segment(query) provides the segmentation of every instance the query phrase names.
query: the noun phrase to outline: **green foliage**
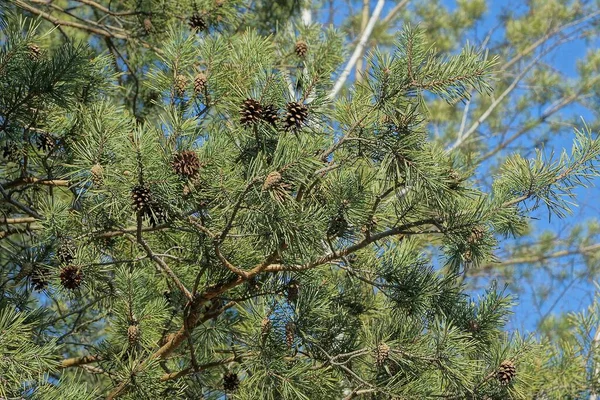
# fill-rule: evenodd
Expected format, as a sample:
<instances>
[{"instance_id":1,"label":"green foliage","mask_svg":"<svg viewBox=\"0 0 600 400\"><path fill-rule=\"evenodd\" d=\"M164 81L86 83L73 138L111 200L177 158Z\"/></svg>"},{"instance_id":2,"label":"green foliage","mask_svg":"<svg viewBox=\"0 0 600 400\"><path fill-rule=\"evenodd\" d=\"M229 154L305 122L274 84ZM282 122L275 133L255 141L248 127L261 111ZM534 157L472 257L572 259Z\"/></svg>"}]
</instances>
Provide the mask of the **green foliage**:
<instances>
[{"instance_id":1,"label":"green foliage","mask_svg":"<svg viewBox=\"0 0 600 400\"><path fill-rule=\"evenodd\" d=\"M374 50L369 58L369 72L340 99L331 99L332 79L343 66L344 38L333 29L322 31L318 25L277 27L265 19L264 13L282 22L301 5L296 3L259 3L249 12L239 2L169 4L145 0L138 5L122 2L105 18L123 17L123 28L151 16L152 28L142 20L146 32L123 37L101 31L111 57L69 41L38 53L31 45L41 39L26 18L9 18L0 53L0 114L3 154L0 209L6 230L0 233L0 278L4 298L0 307L0 395L36 399L139 398L333 399L365 396L375 399L469 398L474 399L576 398L595 388L595 345L588 340L599 313L577 317L579 331L554 342L505 331L513 298L494 284L478 297L469 290L464 276L494 261L498 241L527 232L528 204L546 204L550 215L566 215L576 190L597 175L600 141L587 126L577 132L572 151L555 160L539 151L533 160L517 154L499 167L489 190L472 179L475 167L461 154L451 154L428 136L436 99L452 105L489 95L498 59L469 45L455 55L443 56L427 40L432 30L407 27L398 33L393 51ZM483 2L461 2L453 18L462 26L483 13ZM204 18L206 28L182 29L183 11ZM172 163L183 153L196 163L191 174L182 174ZM293 50L300 39L309 47L303 58ZM249 21L232 22L244 14Z\"/></svg>"}]
</instances>

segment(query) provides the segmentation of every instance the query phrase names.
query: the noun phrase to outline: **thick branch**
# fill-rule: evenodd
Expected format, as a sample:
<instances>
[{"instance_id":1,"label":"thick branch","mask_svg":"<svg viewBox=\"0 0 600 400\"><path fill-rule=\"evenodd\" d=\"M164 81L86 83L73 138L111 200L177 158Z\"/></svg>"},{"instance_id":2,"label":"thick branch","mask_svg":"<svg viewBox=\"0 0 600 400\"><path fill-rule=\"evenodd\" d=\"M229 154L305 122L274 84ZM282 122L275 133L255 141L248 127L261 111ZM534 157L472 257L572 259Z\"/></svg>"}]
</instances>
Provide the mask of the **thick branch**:
<instances>
[{"instance_id":1,"label":"thick branch","mask_svg":"<svg viewBox=\"0 0 600 400\"><path fill-rule=\"evenodd\" d=\"M70 358L62 360L60 364L59 368L63 369L66 368L79 366L96 362L102 360L102 357L98 355L89 356Z\"/></svg>"}]
</instances>

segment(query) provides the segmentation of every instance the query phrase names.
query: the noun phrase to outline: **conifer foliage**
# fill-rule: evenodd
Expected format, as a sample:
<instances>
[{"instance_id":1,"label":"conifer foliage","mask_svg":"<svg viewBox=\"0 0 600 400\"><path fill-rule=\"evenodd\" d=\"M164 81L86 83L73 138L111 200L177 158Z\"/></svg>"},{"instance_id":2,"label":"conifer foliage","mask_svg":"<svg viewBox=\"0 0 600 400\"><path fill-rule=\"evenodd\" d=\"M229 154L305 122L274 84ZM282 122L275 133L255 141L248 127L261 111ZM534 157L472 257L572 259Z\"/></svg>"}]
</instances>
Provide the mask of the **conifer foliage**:
<instances>
[{"instance_id":1,"label":"conifer foliage","mask_svg":"<svg viewBox=\"0 0 600 400\"><path fill-rule=\"evenodd\" d=\"M498 169L491 192L480 189L458 159L428 140L425 98L438 97L450 103L466 101L474 90L489 95L496 59L470 46L448 57L437 52L421 30L407 25L397 36L392 53L372 52L364 80L336 98L331 91L344 62L342 34L313 25L292 25L280 32L264 32L264 23L244 27L241 1L207 1L190 4L185 15L177 14L162 2L143 1L139 9L112 11L107 18L138 14L135 26L152 17L152 26L141 38L95 29L89 31L106 39L109 52L94 53L93 47L68 43L46 47L43 39L64 40L62 29L50 31L22 16L9 14L0 52L0 145L4 150L0 188L0 254L3 297L0 301L0 398L55 399L303 399L497 399L574 398L590 390L593 373L588 366L595 350L582 334L578 345L562 347L504 330L513 299L495 285L479 296L472 296L463 284L464 273L492 260L497 241L523 227L529 204L545 203L556 214L566 211L575 186L597 171L600 140L585 128L577 130L572 152L549 162L540 154L530 160L516 155ZM123 63L143 63L133 81L114 69ZM124 46L118 40L141 44L132 57L115 62ZM563 386L561 376L579 377ZM289 40L290 31L303 40Z\"/></svg>"}]
</instances>

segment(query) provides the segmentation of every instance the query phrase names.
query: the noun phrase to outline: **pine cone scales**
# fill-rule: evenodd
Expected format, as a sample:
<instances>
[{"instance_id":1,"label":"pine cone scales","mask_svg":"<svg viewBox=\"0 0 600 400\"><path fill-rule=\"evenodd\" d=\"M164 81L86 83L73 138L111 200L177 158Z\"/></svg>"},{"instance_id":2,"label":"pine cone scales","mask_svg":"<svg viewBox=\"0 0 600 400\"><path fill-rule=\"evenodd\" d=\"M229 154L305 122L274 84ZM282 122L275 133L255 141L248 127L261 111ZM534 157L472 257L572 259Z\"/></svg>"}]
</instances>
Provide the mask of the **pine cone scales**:
<instances>
[{"instance_id":1,"label":"pine cone scales","mask_svg":"<svg viewBox=\"0 0 600 400\"><path fill-rule=\"evenodd\" d=\"M261 322L261 337L263 337L263 338L267 336L270 330L272 324L271 321L268 317L264 317Z\"/></svg>"},{"instance_id":2,"label":"pine cone scales","mask_svg":"<svg viewBox=\"0 0 600 400\"><path fill-rule=\"evenodd\" d=\"M191 29L195 30L197 32L205 30L207 28L207 24L205 20L202 16L197 13L194 13L189 19L188 23Z\"/></svg>"},{"instance_id":3,"label":"pine cone scales","mask_svg":"<svg viewBox=\"0 0 600 400\"><path fill-rule=\"evenodd\" d=\"M141 332L137 323L134 323L129 325L127 332L128 341L130 345L131 346L135 346L138 342L141 336Z\"/></svg>"},{"instance_id":4,"label":"pine cone scales","mask_svg":"<svg viewBox=\"0 0 600 400\"><path fill-rule=\"evenodd\" d=\"M194 95L198 95L204 92L206 88L207 84L207 80L206 75L202 72L200 72L195 76L194 81Z\"/></svg>"},{"instance_id":5,"label":"pine cone scales","mask_svg":"<svg viewBox=\"0 0 600 400\"><path fill-rule=\"evenodd\" d=\"M51 152L55 147L55 140L50 134L44 133L40 135L39 135L37 139L37 146L39 150L47 152Z\"/></svg>"},{"instance_id":6,"label":"pine cone scales","mask_svg":"<svg viewBox=\"0 0 600 400\"><path fill-rule=\"evenodd\" d=\"M83 272L80 266L71 264L62 268L60 273L60 277L61 283L63 287L70 290L74 290L80 287L82 283L83 279Z\"/></svg>"},{"instance_id":7,"label":"pine cone scales","mask_svg":"<svg viewBox=\"0 0 600 400\"><path fill-rule=\"evenodd\" d=\"M296 102L292 102L287 104L286 109L286 114L283 123L285 131L296 131L302 128L302 127L306 122L308 118L308 109L306 105Z\"/></svg>"},{"instance_id":8,"label":"pine cone scales","mask_svg":"<svg viewBox=\"0 0 600 400\"><path fill-rule=\"evenodd\" d=\"M264 190L268 190L278 185L282 181L282 177L280 173L278 171L274 171L270 173L269 173L264 182L263 185L262 189Z\"/></svg>"},{"instance_id":9,"label":"pine cone scales","mask_svg":"<svg viewBox=\"0 0 600 400\"><path fill-rule=\"evenodd\" d=\"M240 123L245 126L249 126L259 122L262 116L262 107L258 101L251 98L247 98L244 102L241 108L240 113Z\"/></svg>"},{"instance_id":10,"label":"pine cone scales","mask_svg":"<svg viewBox=\"0 0 600 400\"><path fill-rule=\"evenodd\" d=\"M380 343L377 347L375 353L375 357L377 366L382 366L387 360L389 358L390 348L386 343Z\"/></svg>"},{"instance_id":11,"label":"pine cone scales","mask_svg":"<svg viewBox=\"0 0 600 400\"><path fill-rule=\"evenodd\" d=\"M91 179L94 186L101 187L104 182L104 170L101 164L95 164L91 169L90 171L91 175Z\"/></svg>"},{"instance_id":12,"label":"pine cone scales","mask_svg":"<svg viewBox=\"0 0 600 400\"><path fill-rule=\"evenodd\" d=\"M187 177L193 177L197 175L199 171L200 167L200 161L197 154L193 151L189 150L175 154L172 161L172 166L175 172L179 175Z\"/></svg>"},{"instance_id":13,"label":"pine cone scales","mask_svg":"<svg viewBox=\"0 0 600 400\"><path fill-rule=\"evenodd\" d=\"M285 324L285 336L287 347L290 348L292 347L294 342L295 336L295 324L291 321Z\"/></svg>"},{"instance_id":14,"label":"pine cone scales","mask_svg":"<svg viewBox=\"0 0 600 400\"><path fill-rule=\"evenodd\" d=\"M149 207L152 202L152 198L150 190L143 186L139 185L134 187L131 193L132 201L132 205L135 211L142 211Z\"/></svg>"},{"instance_id":15,"label":"pine cone scales","mask_svg":"<svg viewBox=\"0 0 600 400\"><path fill-rule=\"evenodd\" d=\"M146 33L149 33L153 31L153 26L152 22L150 18L145 18L143 21L143 27Z\"/></svg>"},{"instance_id":16,"label":"pine cone scales","mask_svg":"<svg viewBox=\"0 0 600 400\"><path fill-rule=\"evenodd\" d=\"M167 220L167 214L163 207L159 203L154 200L150 191L148 188L141 185L138 185L131 190L132 206L135 211L141 213L143 218L147 219L149 223L153 227Z\"/></svg>"},{"instance_id":17,"label":"pine cone scales","mask_svg":"<svg viewBox=\"0 0 600 400\"><path fill-rule=\"evenodd\" d=\"M40 59L42 54L41 48L38 45L34 44L29 44L28 47L28 55L30 59L36 61Z\"/></svg>"},{"instance_id":18,"label":"pine cone scales","mask_svg":"<svg viewBox=\"0 0 600 400\"><path fill-rule=\"evenodd\" d=\"M290 281L287 287L287 300L290 302L294 302L298 299L299 291L299 286L298 282L294 281Z\"/></svg>"},{"instance_id":19,"label":"pine cone scales","mask_svg":"<svg viewBox=\"0 0 600 400\"><path fill-rule=\"evenodd\" d=\"M261 115L262 120L274 126L276 125L279 117L279 111L274 105L270 104L269 104L263 107Z\"/></svg>"},{"instance_id":20,"label":"pine cone scales","mask_svg":"<svg viewBox=\"0 0 600 400\"><path fill-rule=\"evenodd\" d=\"M514 364L509 360L504 360L501 364L497 372L496 376L501 385L508 385L515 378L516 374L516 368Z\"/></svg>"},{"instance_id":21,"label":"pine cone scales","mask_svg":"<svg viewBox=\"0 0 600 400\"><path fill-rule=\"evenodd\" d=\"M177 96L182 97L186 94L185 93L187 87L188 81L186 76L180 74L175 77L174 86L175 92Z\"/></svg>"},{"instance_id":22,"label":"pine cone scales","mask_svg":"<svg viewBox=\"0 0 600 400\"><path fill-rule=\"evenodd\" d=\"M7 160L9 160L15 162L19 160L19 150L16 144L12 142L8 142L2 149L2 157Z\"/></svg>"},{"instance_id":23,"label":"pine cone scales","mask_svg":"<svg viewBox=\"0 0 600 400\"><path fill-rule=\"evenodd\" d=\"M300 40L296 42L294 51L299 58L304 58L308 52L308 47L307 43L301 40Z\"/></svg>"},{"instance_id":24,"label":"pine cone scales","mask_svg":"<svg viewBox=\"0 0 600 400\"><path fill-rule=\"evenodd\" d=\"M474 244L480 242L485 236L485 228L484 228L480 226L475 226L477 227L472 228L471 233L468 239L469 244Z\"/></svg>"},{"instance_id":25,"label":"pine cone scales","mask_svg":"<svg viewBox=\"0 0 600 400\"><path fill-rule=\"evenodd\" d=\"M227 373L223 375L223 387L225 391L229 392L237 390L240 382L238 377L236 373Z\"/></svg>"},{"instance_id":26,"label":"pine cone scales","mask_svg":"<svg viewBox=\"0 0 600 400\"><path fill-rule=\"evenodd\" d=\"M154 202L144 212L144 217L148 220L149 224L153 227L167 221L167 214L163 207L161 207L158 203Z\"/></svg>"}]
</instances>

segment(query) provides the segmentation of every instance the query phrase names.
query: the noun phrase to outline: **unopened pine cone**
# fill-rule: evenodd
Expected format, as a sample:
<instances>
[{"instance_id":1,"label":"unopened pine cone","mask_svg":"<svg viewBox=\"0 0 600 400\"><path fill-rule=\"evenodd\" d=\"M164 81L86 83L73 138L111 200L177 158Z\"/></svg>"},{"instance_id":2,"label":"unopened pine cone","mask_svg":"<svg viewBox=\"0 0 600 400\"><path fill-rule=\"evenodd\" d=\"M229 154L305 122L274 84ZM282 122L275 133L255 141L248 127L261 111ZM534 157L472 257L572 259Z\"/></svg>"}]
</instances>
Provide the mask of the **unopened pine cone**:
<instances>
[{"instance_id":1,"label":"unopened pine cone","mask_svg":"<svg viewBox=\"0 0 600 400\"><path fill-rule=\"evenodd\" d=\"M481 226L477 226L473 228L472 227L471 233L467 241L471 244L475 244L481 241L485 236L485 228Z\"/></svg>"},{"instance_id":2,"label":"unopened pine cone","mask_svg":"<svg viewBox=\"0 0 600 400\"><path fill-rule=\"evenodd\" d=\"M286 344L288 348L292 348L295 338L295 324L291 321L285 324L285 334Z\"/></svg>"},{"instance_id":3,"label":"unopened pine cone","mask_svg":"<svg viewBox=\"0 0 600 400\"><path fill-rule=\"evenodd\" d=\"M207 83L207 79L206 75L202 72L199 72L194 78L194 91L195 95L199 95L203 93L205 91Z\"/></svg>"},{"instance_id":4,"label":"unopened pine cone","mask_svg":"<svg viewBox=\"0 0 600 400\"><path fill-rule=\"evenodd\" d=\"M39 292L45 289L48 285L50 276L50 272L47 267L39 265L35 265L30 274L30 279L33 289Z\"/></svg>"},{"instance_id":5,"label":"unopened pine cone","mask_svg":"<svg viewBox=\"0 0 600 400\"><path fill-rule=\"evenodd\" d=\"M75 258L76 248L72 240L70 239L64 239L59 246L56 252L56 257L60 263L65 264L69 264Z\"/></svg>"},{"instance_id":6,"label":"unopened pine cone","mask_svg":"<svg viewBox=\"0 0 600 400\"><path fill-rule=\"evenodd\" d=\"M380 343L377 347L375 353L376 362L377 366L381 366L388 360L390 351L390 346L385 343Z\"/></svg>"},{"instance_id":7,"label":"unopened pine cone","mask_svg":"<svg viewBox=\"0 0 600 400\"><path fill-rule=\"evenodd\" d=\"M297 281L293 280L288 283L288 285L286 291L287 296L287 300L290 302L294 302L298 299L299 291L300 286L299 285Z\"/></svg>"},{"instance_id":8,"label":"unopened pine cone","mask_svg":"<svg viewBox=\"0 0 600 400\"><path fill-rule=\"evenodd\" d=\"M38 45L34 44L29 44L28 47L28 54L29 58L35 61L39 60L41 58L42 52L41 48Z\"/></svg>"},{"instance_id":9,"label":"unopened pine cone","mask_svg":"<svg viewBox=\"0 0 600 400\"><path fill-rule=\"evenodd\" d=\"M294 51L299 58L305 58L305 57L308 52L308 47L307 43L302 40L300 40L296 42Z\"/></svg>"},{"instance_id":10,"label":"unopened pine cone","mask_svg":"<svg viewBox=\"0 0 600 400\"><path fill-rule=\"evenodd\" d=\"M261 337L265 338L268 334L272 324L270 319L268 317L264 317L261 322Z\"/></svg>"},{"instance_id":11,"label":"unopened pine cone","mask_svg":"<svg viewBox=\"0 0 600 400\"><path fill-rule=\"evenodd\" d=\"M184 97L188 82L187 77L184 75L180 74L175 77L174 86L176 95L180 97Z\"/></svg>"},{"instance_id":12,"label":"unopened pine cone","mask_svg":"<svg viewBox=\"0 0 600 400\"><path fill-rule=\"evenodd\" d=\"M263 185L262 189L264 190L268 190L281 183L282 179L282 175L277 171L272 171L274 172L269 173L264 182Z\"/></svg>"},{"instance_id":13,"label":"unopened pine cone","mask_svg":"<svg viewBox=\"0 0 600 400\"><path fill-rule=\"evenodd\" d=\"M99 187L104 183L104 170L101 164L96 164L94 165L93 165L90 171L91 175L91 179L94 186Z\"/></svg>"},{"instance_id":14,"label":"unopened pine cone","mask_svg":"<svg viewBox=\"0 0 600 400\"><path fill-rule=\"evenodd\" d=\"M348 228L348 223L343 214L339 213L330 219L328 228L327 233L328 237L338 237L343 236Z\"/></svg>"},{"instance_id":15,"label":"unopened pine cone","mask_svg":"<svg viewBox=\"0 0 600 400\"><path fill-rule=\"evenodd\" d=\"M9 160L15 162L19 160L20 158L19 150L17 146L14 142L7 142L2 148L2 157L7 160Z\"/></svg>"},{"instance_id":16,"label":"unopened pine cone","mask_svg":"<svg viewBox=\"0 0 600 400\"><path fill-rule=\"evenodd\" d=\"M134 323L130 324L128 328L127 333L128 341L131 346L135 346L138 343L141 336L141 332L139 326L135 321Z\"/></svg>"},{"instance_id":17,"label":"unopened pine cone","mask_svg":"<svg viewBox=\"0 0 600 400\"><path fill-rule=\"evenodd\" d=\"M55 147L56 143L54 138L50 134L46 133L43 133L38 136L37 141L37 148L42 151L49 152L51 152Z\"/></svg>"},{"instance_id":18,"label":"unopened pine cone","mask_svg":"<svg viewBox=\"0 0 600 400\"><path fill-rule=\"evenodd\" d=\"M145 18L143 21L143 26L146 33L149 33L153 31L153 26L152 22L150 18Z\"/></svg>"}]
</instances>

